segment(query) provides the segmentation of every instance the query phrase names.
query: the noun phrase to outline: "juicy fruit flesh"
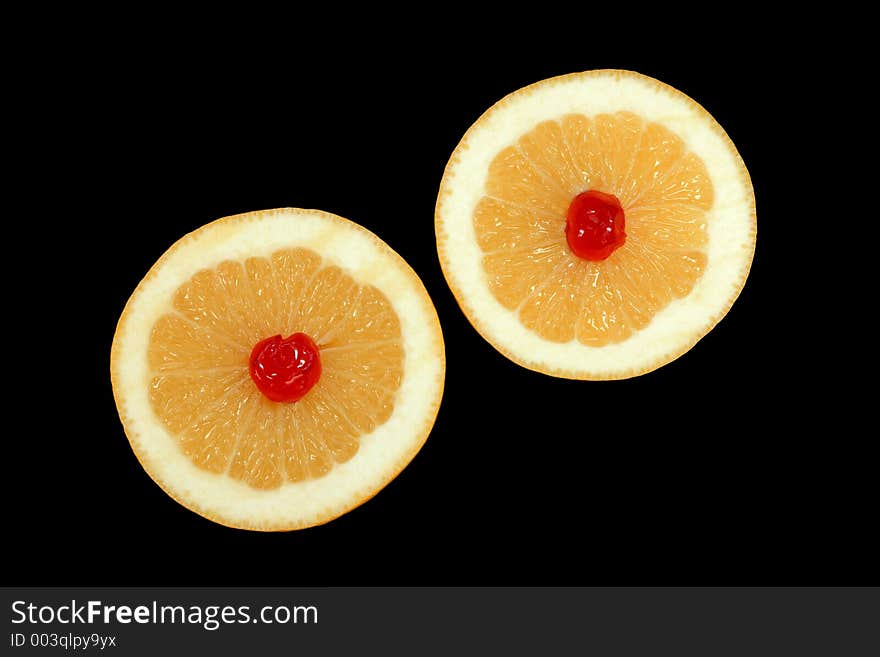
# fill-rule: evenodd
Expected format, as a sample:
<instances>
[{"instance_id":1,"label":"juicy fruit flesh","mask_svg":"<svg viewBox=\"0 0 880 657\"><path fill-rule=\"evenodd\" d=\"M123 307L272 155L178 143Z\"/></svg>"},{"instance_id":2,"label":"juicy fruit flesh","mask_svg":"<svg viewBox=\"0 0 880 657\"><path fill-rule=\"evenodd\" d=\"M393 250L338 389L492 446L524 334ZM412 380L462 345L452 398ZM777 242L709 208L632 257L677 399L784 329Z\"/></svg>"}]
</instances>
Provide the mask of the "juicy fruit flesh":
<instances>
[{"instance_id":1,"label":"juicy fruit flesh","mask_svg":"<svg viewBox=\"0 0 880 657\"><path fill-rule=\"evenodd\" d=\"M404 356L399 319L387 298L373 286L358 284L338 267L325 265L318 254L305 248L279 250L267 258L253 257L244 262L228 261L197 273L175 291L172 310L160 317L152 329L148 353L151 374L150 401L155 413L195 465L203 469L235 478L257 489L270 489L292 482L323 476L337 463L345 462L357 452L360 438L390 418L403 373ZM268 399L253 383L249 370L249 358L253 345L267 336L286 335L299 331L309 334L320 348L322 373L314 387L295 404L279 404Z\"/></svg>"},{"instance_id":2,"label":"juicy fruit flesh","mask_svg":"<svg viewBox=\"0 0 880 657\"><path fill-rule=\"evenodd\" d=\"M569 207L566 220L566 238L570 249L578 257L593 261L603 260L625 243L625 216L619 201L615 196L594 190L590 190L576 196Z\"/></svg>"},{"instance_id":3,"label":"juicy fruit flesh","mask_svg":"<svg viewBox=\"0 0 880 657\"><path fill-rule=\"evenodd\" d=\"M290 403L298 401L310 391L320 378L321 365L318 347L307 334L298 332L285 339L279 334L258 342L251 353L249 361L249 371L252 379L259 390L269 399L276 402Z\"/></svg>"},{"instance_id":4,"label":"juicy fruit flesh","mask_svg":"<svg viewBox=\"0 0 880 657\"><path fill-rule=\"evenodd\" d=\"M474 224L489 288L500 304L517 313L520 322L543 338L555 342L577 341L595 347L619 342L648 325L654 316L674 299L688 295L706 267L706 213L713 205L713 189L702 160L687 150L679 137L658 123L648 123L630 112L589 116L572 114L538 124L514 145L500 151L490 166L484 194L474 211ZM618 198L626 217L626 242L603 261L589 261L573 255L565 236L567 212L574 198L587 190L598 190Z\"/></svg>"}]
</instances>

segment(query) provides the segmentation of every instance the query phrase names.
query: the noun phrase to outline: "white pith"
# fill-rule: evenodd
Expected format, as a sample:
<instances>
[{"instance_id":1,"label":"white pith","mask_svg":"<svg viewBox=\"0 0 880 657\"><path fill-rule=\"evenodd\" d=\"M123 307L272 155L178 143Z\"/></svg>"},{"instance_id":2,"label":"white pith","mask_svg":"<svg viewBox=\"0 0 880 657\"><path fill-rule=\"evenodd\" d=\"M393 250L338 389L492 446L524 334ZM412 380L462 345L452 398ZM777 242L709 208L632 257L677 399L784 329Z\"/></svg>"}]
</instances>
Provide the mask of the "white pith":
<instances>
[{"instance_id":1,"label":"white pith","mask_svg":"<svg viewBox=\"0 0 880 657\"><path fill-rule=\"evenodd\" d=\"M652 370L682 354L720 320L738 295L750 267L755 245L754 193L740 157L715 120L687 96L652 79L624 71L597 71L554 78L511 94L490 110L470 129L452 157L444 175L436 211L437 238L442 268L463 309L482 335L506 356L529 368L571 378L622 378ZM549 342L522 325L514 311L506 309L491 293L474 227L474 209L484 193L490 163L501 150L513 144L542 121L555 120L572 113L588 115L629 111L648 121L660 123L680 137L687 148L703 160L714 187L715 202L707 215L708 266L688 296L674 301L656 315L647 327L621 342L592 348L575 340L565 343Z\"/></svg>"},{"instance_id":2,"label":"white pith","mask_svg":"<svg viewBox=\"0 0 880 657\"><path fill-rule=\"evenodd\" d=\"M316 211L288 209L242 215L215 222L178 241L160 260L131 297L117 329L111 361L117 404L131 444L146 470L168 492L186 506L224 524L255 529L288 529L312 525L334 518L375 494L411 460L426 438L435 417L442 392L445 370L444 348L435 309L420 281L398 255L368 231L337 217ZM281 248L304 247L323 255L326 265L337 264L358 282L371 284L384 293L398 315L405 354L403 375L391 417L371 433L360 437L360 448L349 461L336 465L323 477L292 483L270 490L258 490L225 475L211 473L195 466L153 411L149 398L150 374L147 356L151 330L157 319L170 309L174 291L194 274L228 259L242 261L251 256L268 256Z\"/></svg>"}]
</instances>

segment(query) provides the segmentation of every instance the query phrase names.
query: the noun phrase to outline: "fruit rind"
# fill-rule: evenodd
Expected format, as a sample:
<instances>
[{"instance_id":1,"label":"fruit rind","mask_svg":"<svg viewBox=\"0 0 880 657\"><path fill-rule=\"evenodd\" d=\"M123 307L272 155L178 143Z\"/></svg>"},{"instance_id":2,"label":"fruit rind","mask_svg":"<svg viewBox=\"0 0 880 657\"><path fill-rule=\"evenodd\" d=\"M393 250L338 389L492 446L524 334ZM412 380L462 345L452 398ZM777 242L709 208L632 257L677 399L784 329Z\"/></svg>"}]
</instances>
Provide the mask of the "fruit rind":
<instances>
[{"instance_id":1,"label":"fruit rind","mask_svg":"<svg viewBox=\"0 0 880 657\"><path fill-rule=\"evenodd\" d=\"M433 305L420 279L397 253L365 228L338 216L315 210L287 208L247 213L216 220L181 238L158 260L132 294L118 322L111 350L111 377L117 408L132 449L149 476L178 503L220 524L243 529L274 531L298 529L325 523L364 503L391 481L409 463L427 439L439 409L445 377L445 354L441 328ZM377 287L388 298L400 320L405 353L403 377L391 418L361 439L359 451L347 462L335 465L329 473L319 478L285 484L273 491L256 490L237 480L200 469L189 460L152 410L149 399L148 340L155 320L170 309L174 290L195 273L229 259L242 260L252 256L267 256L280 248L305 247L322 254L327 265L337 265L355 278Z\"/></svg>"},{"instance_id":2,"label":"fruit rind","mask_svg":"<svg viewBox=\"0 0 880 657\"><path fill-rule=\"evenodd\" d=\"M751 266L757 231L754 193L748 171L731 140L712 116L694 100L668 85L638 73L619 70L596 70L550 78L513 92L491 107L472 125L454 151L444 171L435 212L435 224L438 252L443 273L458 303L475 329L504 356L529 369L564 378L586 380L622 379L644 374L670 362L688 351L724 317L743 288ZM541 122L574 113L591 115L629 111L648 121L657 121L677 134L705 164L717 195L708 216L708 267L689 296L675 300L657 314L651 323L626 341L597 348L577 342L554 343L541 338L521 324L515 313L503 307L489 290L473 223L474 208L483 195L490 164L495 155Z\"/></svg>"}]
</instances>

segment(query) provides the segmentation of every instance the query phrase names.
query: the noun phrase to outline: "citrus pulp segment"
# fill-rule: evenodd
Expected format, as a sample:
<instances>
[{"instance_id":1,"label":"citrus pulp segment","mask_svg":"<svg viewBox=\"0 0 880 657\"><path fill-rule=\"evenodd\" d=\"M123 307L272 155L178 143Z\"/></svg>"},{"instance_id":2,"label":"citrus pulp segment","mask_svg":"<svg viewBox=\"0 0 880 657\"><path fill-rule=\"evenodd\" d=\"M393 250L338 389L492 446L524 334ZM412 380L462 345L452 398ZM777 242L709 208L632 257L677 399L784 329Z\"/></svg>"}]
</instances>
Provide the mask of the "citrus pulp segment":
<instances>
[{"instance_id":1,"label":"citrus pulp segment","mask_svg":"<svg viewBox=\"0 0 880 657\"><path fill-rule=\"evenodd\" d=\"M648 77L626 71L602 70L551 78L514 92L489 109L467 132L450 159L441 182L435 217L438 251L444 274L462 309L476 329L504 355L525 367L556 376L579 379L621 379L653 370L685 353L724 316L745 284L754 252L756 229L754 194L746 167L726 133L702 107L681 92ZM577 256L566 239L567 216L586 192L619 204L625 217L625 235L591 259Z\"/></svg>"},{"instance_id":2,"label":"citrus pulp segment","mask_svg":"<svg viewBox=\"0 0 880 657\"><path fill-rule=\"evenodd\" d=\"M323 523L368 500L409 462L426 439L439 407L445 371L443 340L435 310L420 280L399 256L373 234L347 220L320 211L289 209L250 213L218 220L182 238L163 255L133 293L120 319L111 352L111 373L118 410L134 452L151 477L181 504L221 524L248 529L287 530ZM288 404L257 385L250 358L255 346L285 342L296 337L319 353L320 364L307 391Z\"/></svg>"}]
</instances>

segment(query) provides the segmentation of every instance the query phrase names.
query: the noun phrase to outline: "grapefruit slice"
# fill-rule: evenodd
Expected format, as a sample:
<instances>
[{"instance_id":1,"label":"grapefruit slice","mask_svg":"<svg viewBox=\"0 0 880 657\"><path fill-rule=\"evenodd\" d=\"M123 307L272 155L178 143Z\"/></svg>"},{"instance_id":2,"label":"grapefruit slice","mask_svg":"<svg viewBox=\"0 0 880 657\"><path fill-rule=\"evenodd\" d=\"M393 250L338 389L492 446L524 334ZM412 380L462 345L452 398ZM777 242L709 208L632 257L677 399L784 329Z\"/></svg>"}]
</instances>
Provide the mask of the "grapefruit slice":
<instances>
[{"instance_id":1,"label":"grapefruit slice","mask_svg":"<svg viewBox=\"0 0 880 657\"><path fill-rule=\"evenodd\" d=\"M291 530L327 522L371 498L407 465L428 437L439 407L445 375L444 345L436 311L421 281L399 255L369 231L340 217L314 210L284 209L244 214L217 220L182 238L162 256L132 294L119 321L111 350L111 376L117 407L132 448L147 473L174 499L202 516L228 526L256 530Z\"/></svg>"},{"instance_id":2,"label":"grapefruit slice","mask_svg":"<svg viewBox=\"0 0 880 657\"><path fill-rule=\"evenodd\" d=\"M620 379L647 373L683 355L725 315L743 288L752 262L756 236L755 200L749 174L731 140L708 112L683 93L649 77L628 71L596 70L544 80L508 95L483 114L463 137L447 165L440 188L435 217L438 252L445 277L466 316L481 335L505 356L525 367L554 376L576 379Z\"/></svg>"}]
</instances>

